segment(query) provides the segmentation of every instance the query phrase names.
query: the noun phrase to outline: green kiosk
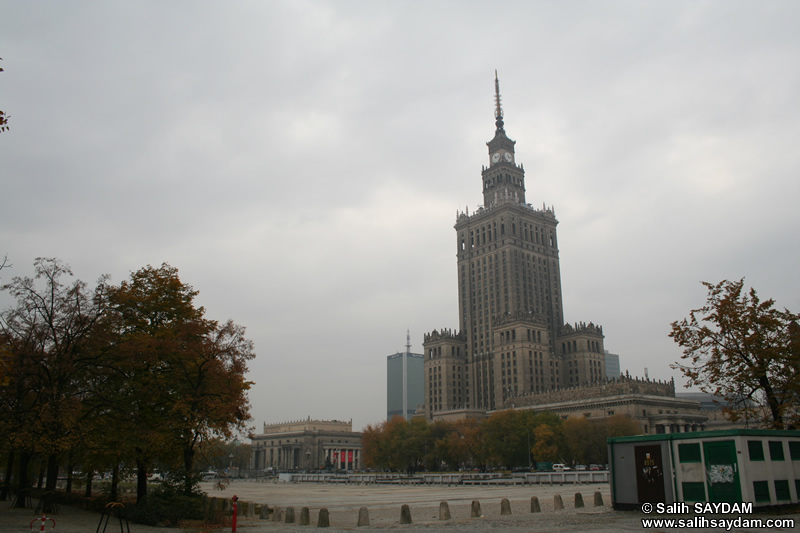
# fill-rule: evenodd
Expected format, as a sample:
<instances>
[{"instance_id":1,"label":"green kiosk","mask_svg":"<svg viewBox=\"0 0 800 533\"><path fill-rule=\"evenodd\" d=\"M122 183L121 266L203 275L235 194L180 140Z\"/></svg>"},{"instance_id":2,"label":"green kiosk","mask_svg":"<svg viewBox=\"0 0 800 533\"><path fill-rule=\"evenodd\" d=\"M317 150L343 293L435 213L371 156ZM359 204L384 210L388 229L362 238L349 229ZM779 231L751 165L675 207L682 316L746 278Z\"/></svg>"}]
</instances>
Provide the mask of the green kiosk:
<instances>
[{"instance_id":1,"label":"green kiosk","mask_svg":"<svg viewBox=\"0 0 800 533\"><path fill-rule=\"evenodd\" d=\"M798 503L800 492L800 431L737 429L729 430L648 435L608 438L608 448L612 504L615 509L639 509L643 503L663 503L668 505L677 502L725 502L732 503L751 502L756 507Z\"/></svg>"}]
</instances>

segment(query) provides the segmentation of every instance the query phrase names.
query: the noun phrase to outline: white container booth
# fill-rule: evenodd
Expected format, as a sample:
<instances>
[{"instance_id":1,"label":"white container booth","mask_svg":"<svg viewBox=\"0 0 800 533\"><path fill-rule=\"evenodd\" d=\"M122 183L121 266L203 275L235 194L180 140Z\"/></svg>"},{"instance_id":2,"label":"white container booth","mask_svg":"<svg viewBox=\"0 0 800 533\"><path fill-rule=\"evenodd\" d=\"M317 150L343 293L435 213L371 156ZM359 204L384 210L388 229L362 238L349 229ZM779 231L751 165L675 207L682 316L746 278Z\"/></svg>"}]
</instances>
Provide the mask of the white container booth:
<instances>
[{"instance_id":1,"label":"white container booth","mask_svg":"<svg viewBox=\"0 0 800 533\"><path fill-rule=\"evenodd\" d=\"M735 429L728 430L618 437L608 439L609 464L612 501L614 509L639 509L643 503L663 503L668 505L677 502L726 502L731 503L752 502L754 507L800 503L800 431Z\"/></svg>"}]
</instances>

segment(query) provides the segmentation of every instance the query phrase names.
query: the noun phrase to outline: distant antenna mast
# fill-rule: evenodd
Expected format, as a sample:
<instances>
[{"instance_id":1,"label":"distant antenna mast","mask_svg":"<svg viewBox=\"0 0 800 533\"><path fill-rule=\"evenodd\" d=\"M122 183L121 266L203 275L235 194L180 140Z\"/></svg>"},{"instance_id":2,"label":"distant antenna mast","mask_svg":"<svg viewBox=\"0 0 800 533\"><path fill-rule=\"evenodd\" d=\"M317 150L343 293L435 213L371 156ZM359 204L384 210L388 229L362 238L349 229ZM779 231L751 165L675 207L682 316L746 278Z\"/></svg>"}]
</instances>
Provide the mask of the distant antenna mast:
<instances>
[{"instance_id":1,"label":"distant antenna mast","mask_svg":"<svg viewBox=\"0 0 800 533\"><path fill-rule=\"evenodd\" d=\"M403 415L404 419L408 420L408 392L407 388L408 386L407 371L408 373L407 364L407 359L410 353L411 344L410 343L410 330L407 328L407 340L406 349L402 359L402 367L403 381L402 385L403 401Z\"/></svg>"},{"instance_id":2,"label":"distant antenna mast","mask_svg":"<svg viewBox=\"0 0 800 533\"><path fill-rule=\"evenodd\" d=\"M644 369L645 379L649 379L648 370L648 369L646 366Z\"/></svg>"}]
</instances>

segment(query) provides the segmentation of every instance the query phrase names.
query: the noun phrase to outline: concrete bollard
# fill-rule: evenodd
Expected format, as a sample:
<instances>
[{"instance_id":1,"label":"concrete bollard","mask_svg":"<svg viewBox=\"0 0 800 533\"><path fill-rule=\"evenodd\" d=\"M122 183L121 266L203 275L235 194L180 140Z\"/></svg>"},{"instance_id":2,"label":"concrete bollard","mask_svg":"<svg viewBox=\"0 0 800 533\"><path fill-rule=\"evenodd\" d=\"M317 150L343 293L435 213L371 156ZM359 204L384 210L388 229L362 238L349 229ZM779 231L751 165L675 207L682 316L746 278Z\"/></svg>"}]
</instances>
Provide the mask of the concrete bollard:
<instances>
[{"instance_id":1,"label":"concrete bollard","mask_svg":"<svg viewBox=\"0 0 800 533\"><path fill-rule=\"evenodd\" d=\"M207 518L213 521L217 519L220 515L220 507L221 507L219 499L215 497L210 497L208 504L208 508L206 514Z\"/></svg>"},{"instance_id":2,"label":"concrete bollard","mask_svg":"<svg viewBox=\"0 0 800 533\"><path fill-rule=\"evenodd\" d=\"M369 512L367 507L363 506L359 510L357 526L369 526L370 524Z\"/></svg>"},{"instance_id":3,"label":"concrete bollard","mask_svg":"<svg viewBox=\"0 0 800 533\"><path fill-rule=\"evenodd\" d=\"M310 515L309 508L307 507L302 507L300 512L299 525L310 525Z\"/></svg>"},{"instance_id":4,"label":"concrete bollard","mask_svg":"<svg viewBox=\"0 0 800 533\"><path fill-rule=\"evenodd\" d=\"M321 508L319 512L317 527L330 527L328 508Z\"/></svg>"},{"instance_id":5,"label":"concrete bollard","mask_svg":"<svg viewBox=\"0 0 800 533\"><path fill-rule=\"evenodd\" d=\"M574 500L574 506L577 510L577 508L582 508L584 507L584 503L583 498L581 493L575 493Z\"/></svg>"},{"instance_id":6,"label":"concrete bollard","mask_svg":"<svg viewBox=\"0 0 800 533\"><path fill-rule=\"evenodd\" d=\"M222 499L221 500L221 510L224 514L225 513L231 510L230 505L230 500L226 498Z\"/></svg>"},{"instance_id":7,"label":"concrete bollard","mask_svg":"<svg viewBox=\"0 0 800 533\"><path fill-rule=\"evenodd\" d=\"M285 516L284 523L290 524L295 523L295 511L294 507L287 507L285 511Z\"/></svg>"},{"instance_id":8,"label":"concrete bollard","mask_svg":"<svg viewBox=\"0 0 800 533\"><path fill-rule=\"evenodd\" d=\"M410 508L407 504L403 504L401 507L400 524L411 524L412 522Z\"/></svg>"},{"instance_id":9,"label":"concrete bollard","mask_svg":"<svg viewBox=\"0 0 800 533\"><path fill-rule=\"evenodd\" d=\"M500 514L503 515L510 515L512 514L509 500L507 498L503 498L501 501L501 510Z\"/></svg>"},{"instance_id":10,"label":"concrete bollard","mask_svg":"<svg viewBox=\"0 0 800 533\"><path fill-rule=\"evenodd\" d=\"M478 518L482 516L480 504L478 500L473 500L471 506L471 517L474 518Z\"/></svg>"},{"instance_id":11,"label":"concrete bollard","mask_svg":"<svg viewBox=\"0 0 800 533\"><path fill-rule=\"evenodd\" d=\"M259 518L263 520L269 518L269 508L267 504L262 504L260 505L259 514Z\"/></svg>"},{"instance_id":12,"label":"concrete bollard","mask_svg":"<svg viewBox=\"0 0 800 533\"><path fill-rule=\"evenodd\" d=\"M530 512L533 513L537 513L541 512L541 509L539 501L537 496L533 496L531 497L530 508Z\"/></svg>"},{"instance_id":13,"label":"concrete bollard","mask_svg":"<svg viewBox=\"0 0 800 533\"><path fill-rule=\"evenodd\" d=\"M561 495L555 495L554 498L554 511L560 510L564 510L564 506L563 501Z\"/></svg>"},{"instance_id":14,"label":"concrete bollard","mask_svg":"<svg viewBox=\"0 0 800 533\"><path fill-rule=\"evenodd\" d=\"M246 517L255 517L255 510L256 504L253 502L247 502L247 508L245 514Z\"/></svg>"},{"instance_id":15,"label":"concrete bollard","mask_svg":"<svg viewBox=\"0 0 800 533\"><path fill-rule=\"evenodd\" d=\"M283 511L280 507L276 506L274 507L272 514L272 521L277 522L282 520Z\"/></svg>"},{"instance_id":16,"label":"concrete bollard","mask_svg":"<svg viewBox=\"0 0 800 533\"><path fill-rule=\"evenodd\" d=\"M594 494L594 506L604 506L603 498L601 492L597 490Z\"/></svg>"},{"instance_id":17,"label":"concrete bollard","mask_svg":"<svg viewBox=\"0 0 800 533\"><path fill-rule=\"evenodd\" d=\"M442 501L439 508L439 520L451 520L451 515L448 502Z\"/></svg>"}]
</instances>

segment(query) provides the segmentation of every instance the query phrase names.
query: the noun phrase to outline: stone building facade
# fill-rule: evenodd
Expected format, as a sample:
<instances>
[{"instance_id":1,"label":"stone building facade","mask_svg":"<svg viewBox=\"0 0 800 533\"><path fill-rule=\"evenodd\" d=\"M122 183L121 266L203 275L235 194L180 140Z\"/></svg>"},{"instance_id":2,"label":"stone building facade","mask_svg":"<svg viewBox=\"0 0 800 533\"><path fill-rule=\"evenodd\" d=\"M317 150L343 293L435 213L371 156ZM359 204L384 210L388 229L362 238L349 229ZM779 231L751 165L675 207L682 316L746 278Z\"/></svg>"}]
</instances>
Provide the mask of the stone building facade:
<instances>
[{"instance_id":1,"label":"stone building facade","mask_svg":"<svg viewBox=\"0 0 800 533\"><path fill-rule=\"evenodd\" d=\"M556 216L553 209L545 206L539 209L526 202L525 172L515 153L515 142L507 137L500 102L499 81L495 78L495 136L488 144L489 165L482 168L483 205L470 214L468 210L457 215L455 227L457 260L459 330L436 330L424 335L426 418L432 420L440 413L483 413L501 408L509 397L601 382L606 378L602 327L591 323L564 324Z\"/></svg>"},{"instance_id":2,"label":"stone building facade","mask_svg":"<svg viewBox=\"0 0 800 533\"><path fill-rule=\"evenodd\" d=\"M551 412L566 418L576 416L595 420L615 415L626 415L638 422L644 434L659 434L692 432L706 430L709 419L708 414L702 410L700 402L676 397L674 381L666 382L622 376L597 385L570 388L509 398L505 401L504 408L511 409L529 409L539 412Z\"/></svg>"},{"instance_id":3,"label":"stone building facade","mask_svg":"<svg viewBox=\"0 0 800 533\"><path fill-rule=\"evenodd\" d=\"M362 468L361 432L352 432L352 422L313 420L309 418L305 420L273 424L263 424L263 434L252 436L252 468L258 470L272 469L276 471L305 471L326 469L337 470L354 470Z\"/></svg>"}]
</instances>

